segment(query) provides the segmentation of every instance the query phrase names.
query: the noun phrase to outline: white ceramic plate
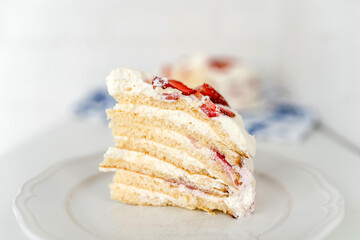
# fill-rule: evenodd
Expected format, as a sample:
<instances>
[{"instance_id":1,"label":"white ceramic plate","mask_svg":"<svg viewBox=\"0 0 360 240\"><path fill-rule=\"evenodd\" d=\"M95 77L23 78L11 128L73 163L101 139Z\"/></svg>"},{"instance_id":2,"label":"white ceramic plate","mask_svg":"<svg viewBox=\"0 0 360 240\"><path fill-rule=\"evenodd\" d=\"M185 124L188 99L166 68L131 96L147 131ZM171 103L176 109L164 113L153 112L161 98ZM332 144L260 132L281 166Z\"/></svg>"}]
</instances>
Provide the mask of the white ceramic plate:
<instances>
[{"instance_id":1,"label":"white ceramic plate","mask_svg":"<svg viewBox=\"0 0 360 240\"><path fill-rule=\"evenodd\" d=\"M24 184L14 201L14 211L21 226L28 235L35 239L188 239L316 239L324 237L341 221L344 213L343 199L340 193L332 186L316 171L307 166L301 165L283 157L264 152L259 152L255 160L255 176L257 180L257 187L256 206L254 214L248 218L236 220L227 215L220 213L214 217L202 211L191 211L174 207L152 207L127 205L110 199L108 185L111 181L112 174L98 172L98 164L102 159L102 154L98 154L68 161L55 165L42 174Z\"/></svg>"}]
</instances>

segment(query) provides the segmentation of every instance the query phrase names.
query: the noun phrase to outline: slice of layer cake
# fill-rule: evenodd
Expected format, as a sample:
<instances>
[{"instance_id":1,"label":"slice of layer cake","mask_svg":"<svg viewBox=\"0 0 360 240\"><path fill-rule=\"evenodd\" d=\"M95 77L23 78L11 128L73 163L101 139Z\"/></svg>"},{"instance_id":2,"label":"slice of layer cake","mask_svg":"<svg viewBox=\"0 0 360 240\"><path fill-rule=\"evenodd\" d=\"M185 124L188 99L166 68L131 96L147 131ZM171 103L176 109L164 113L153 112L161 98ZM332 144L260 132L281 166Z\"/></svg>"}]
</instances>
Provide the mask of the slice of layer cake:
<instances>
[{"instance_id":1,"label":"slice of layer cake","mask_svg":"<svg viewBox=\"0 0 360 240\"><path fill-rule=\"evenodd\" d=\"M109 93L116 99L117 103L113 109L107 110L107 115L111 119L110 124L114 138L115 146L108 149L100 166L100 171L115 171L113 182L110 186L112 198L129 204L164 206L177 206L189 209L202 209L211 213L215 210L220 210L236 218L247 215L254 210L255 184L252 158L255 153L255 139L245 131L241 117L237 113L230 109L225 99L207 83L195 89L189 88L180 82L143 73L132 69L119 68L113 71L106 79Z\"/></svg>"}]
</instances>

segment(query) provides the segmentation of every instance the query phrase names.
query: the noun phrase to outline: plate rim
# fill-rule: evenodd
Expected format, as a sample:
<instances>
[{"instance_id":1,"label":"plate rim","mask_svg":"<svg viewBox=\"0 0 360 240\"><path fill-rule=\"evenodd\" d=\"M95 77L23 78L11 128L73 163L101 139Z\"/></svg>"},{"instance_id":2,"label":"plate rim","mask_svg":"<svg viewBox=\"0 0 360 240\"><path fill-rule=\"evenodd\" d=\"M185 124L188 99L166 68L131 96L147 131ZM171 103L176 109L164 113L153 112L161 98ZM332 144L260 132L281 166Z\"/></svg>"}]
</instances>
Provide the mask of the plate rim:
<instances>
[{"instance_id":1,"label":"plate rim","mask_svg":"<svg viewBox=\"0 0 360 240\"><path fill-rule=\"evenodd\" d=\"M72 158L55 163L49 166L45 169L36 175L25 182L18 190L12 202L12 208L16 219L22 230L26 235L32 239L40 239L38 240L49 239L45 236L43 236L46 232L38 226L35 226L36 231L30 226L33 225L25 220L28 215L29 217L35 219L34 215L32 214L30 210L26 205L26 201L21 203L20 202L21 198L30 199L33 197L36 197L36 195L32 190L37 184L42 182L53 175L58 170L72 164L76 162L86 161L89 157L96 155L103 155L103 151L99 152L95 152L91 154L87 154L79 157ZM21 211L22 207L23 207L27 212ZM28 192L28 196L24 195Z\"/></svg>"},{"instance_id":2,"label":"plate rim","mask_svg":"<svg viewBox=\"0 0 360 240\"><path fill-rule=\"evenodd\" d=\"M37 197L33 190L36 186L52 176L56 172L61 169L73 164L76 162L88 161L88 158L98 155L103 155L103 151L98 151L91 154L87 154L82 156L69 159L58 162L51 165L36 175L25 182L18 190L12 202L12 208L17 221L24 233L32 239L42 240L43 239L48 239L51 234L47 232L34 222L36 219L34 215L26 205L26 202L32 198ZM341 191L326 179L326 177L314 166L308 163L301 162L291 157L283 155L277 152L272 152L268 150L261 150L261 152L271 155L279 156L281 157L277 161L290 166L301 170L301 171L309 173L316 182L329 196L329 199L326 205L328 211L331 210L338 210L333 212L332 216L327 218L317 224L307 233L303 236L319 239L322 239L330 233L340 224L344 217L345 213L345 204L343 195ZM322 225L320 229L315 229L317 225ZM283 158L291 159L291 161L284 161ZM28 221L29 218L35 220L31 222Z\"/></svg>"},{"instance_id":3,"label":"plate rim","mask_svg":"<svg viewBox=\"0 0 360 240\"><path fill-rule=\"evenodd\" d=\"M312 165L308 163L302 162L292 157L287 156L277 152L270 152L270 155L275 155L279 156L283 158L291 159L291 161L277 160L280 162L287 165L295 167L304 171L311 174L311 175L322 188L323 190L327 190L326 192L329 196L328 202L323 206L327 206L327 210L329 211L329 207L336 208L334 209L338 211L333 211L333 216L319 223L312 227L310 231L304 235L305 239L322 239L329 235L342 221L345 215L345 204L344 197L341 191L330 182L319 169ZM315 227L319 225L325 225L321 229L316 231ZM268 154L269 154L269 150L260 150ZM336 196L332 199L330 198Z\"/></svg>"}]
</instances>

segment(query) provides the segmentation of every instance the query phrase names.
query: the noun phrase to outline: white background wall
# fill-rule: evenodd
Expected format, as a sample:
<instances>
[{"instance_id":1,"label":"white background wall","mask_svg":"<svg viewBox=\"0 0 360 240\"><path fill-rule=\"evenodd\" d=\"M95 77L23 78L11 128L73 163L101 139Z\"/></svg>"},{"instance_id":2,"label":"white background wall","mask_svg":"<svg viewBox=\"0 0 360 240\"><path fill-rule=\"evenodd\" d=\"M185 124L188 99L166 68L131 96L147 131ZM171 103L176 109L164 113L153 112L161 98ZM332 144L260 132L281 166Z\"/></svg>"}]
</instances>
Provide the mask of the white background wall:
<instances>
[{"instance_id":1,"label":"white background wall","mask_svg":"<svg viewBox=\"0 0 360 240\"><path fill-rule=\"evenodd\" d=\"M318 111L323 123L348 140L360 147L360 19L360 1L348 0L343 1L337 0L307 0L305 1L283 1L282 5L283 9L281 46L281 80L296 98L315 107Z\"/></svg>"},{"instance_id":2,"label":"white background wall","mask_svg":"<svg viewBox=\"0 0 360 240\"><path fill-rule=\"evenodd\" d=\"M360 3L354 0L341 1L337 0L294 1L276 0L248 1L219 1L211 0L189 1L167 1L163 0L141 1L126 0L122 1L52 1L39 0L35 1L0 1L0 152L12 146L42 129L50 126L70 114L73 109L74 101L82 97L89 89L104 83L104 78L112 68L119 66L128 66L150 71L158 68L161 63L171 60L183 54L201 51L216 54L231 54L239 57L253 66L264 80L284 83L295 96L304 101L313 104L319 111L325 123L340 132L346 137L360 145L359 129L356 124L360 121L359 72L359 23Z\"/></svg>"}]
</instances>

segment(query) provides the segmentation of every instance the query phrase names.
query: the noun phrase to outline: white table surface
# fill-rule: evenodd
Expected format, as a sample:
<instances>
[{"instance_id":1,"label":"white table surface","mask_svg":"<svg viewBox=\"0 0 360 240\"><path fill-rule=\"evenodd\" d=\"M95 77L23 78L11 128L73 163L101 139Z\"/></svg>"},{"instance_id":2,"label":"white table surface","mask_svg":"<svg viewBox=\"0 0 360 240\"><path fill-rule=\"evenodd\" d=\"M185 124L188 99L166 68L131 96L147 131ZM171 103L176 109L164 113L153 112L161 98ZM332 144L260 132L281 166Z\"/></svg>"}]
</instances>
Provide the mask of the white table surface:
<instances>
[{"instance_id":1,"label":"white table surface","mask_svg":"<svg viewBox=\"0 0 360 240\"><path fill-rule=\"evenodd\" d=\"M38 174L54 163L74 157L105 150L112 143L110 132L104 124L83 122L72 118L56 127L43 132L9 152L0 156L0 162L6 165L0 169L2 196L0 200L0 239L26 239L18 225L12 210L12 201L19 188L24 182ZM297 145L284 145L265 143L258 143L258 148L269 150L298 161L306 162L316 168L335 186L343 193L345 201L345 216L343 221L331 234L327 239L354 239L360 236L360 194L357 190L357 186L360 181L360 153L338 140L325 128L319 128L302 143Z\"/></svg>"}]
</instances>

